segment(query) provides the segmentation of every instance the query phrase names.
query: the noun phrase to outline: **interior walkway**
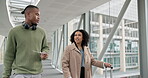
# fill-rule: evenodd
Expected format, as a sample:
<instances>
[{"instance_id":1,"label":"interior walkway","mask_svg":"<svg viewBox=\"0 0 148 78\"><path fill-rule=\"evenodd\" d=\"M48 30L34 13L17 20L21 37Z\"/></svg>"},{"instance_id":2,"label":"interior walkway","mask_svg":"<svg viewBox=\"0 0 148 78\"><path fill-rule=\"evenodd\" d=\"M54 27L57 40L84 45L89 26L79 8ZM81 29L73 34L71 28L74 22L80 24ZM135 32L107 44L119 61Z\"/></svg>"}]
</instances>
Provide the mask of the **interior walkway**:
<instances>
[{"instance_id":1,"label":"interior walkway","mask_svg":"<svg viewBox=\"0 0 148 78\"><path fill-rule=\"evenodd\" d=\"M42 76L43 74L42 78L63 78L63 74L54 68L52 66L50 62L50 60L47 60L43 61L43 71ZM3 72L2 68L3 69L2 67L4 66L0 65L0 78L2 78L2 70Z\"/></svg>"},{"instance_id":2,"label":"interior walkway","mask_svg":"<svg viewBox=\"0 0 148 78\"><path fill-rule=\"evenodd\" d=\"M62 73L54 68L53 68L50 60L46 60L42 62L43 64L43 71L42 76L43 74L42 78L64 78ZM113 78L120 78L130 76L132 73L133 76L137 76L135 75L140 74L140 71L138 70L132 70L134 71L130 70L132 71L120 72L114 72L113 74ZM97 75L99 74L96 75L92 78L99 78L97 77L101 78L105 78L105 77L104 73L103 75ZM2 69L2 64L0 64L0 78L2 78L2 71L3 67ZM109 77L110 73L108 72L107 74L108 78L111 78ZM132 77L135 78L140 78L138 77Z\"/></svg>"}]
</instances>

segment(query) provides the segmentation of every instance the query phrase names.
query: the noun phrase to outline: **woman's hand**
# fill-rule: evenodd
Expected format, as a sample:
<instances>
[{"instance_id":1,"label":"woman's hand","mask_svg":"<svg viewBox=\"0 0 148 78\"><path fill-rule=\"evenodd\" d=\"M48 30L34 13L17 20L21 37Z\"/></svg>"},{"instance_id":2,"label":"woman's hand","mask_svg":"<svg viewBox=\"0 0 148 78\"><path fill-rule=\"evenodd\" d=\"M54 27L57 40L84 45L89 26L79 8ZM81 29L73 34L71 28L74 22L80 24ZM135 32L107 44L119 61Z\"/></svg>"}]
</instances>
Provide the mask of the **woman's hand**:
<instances>
[{"instance_id":1,"label":"woman's hand","mask_svg":"<svg viewBox=\"0 0 148 78\"><path fill-rule=\"evenodd\" d=\"M104 66L107 67L111 67L113 66L109 63L104 63Z\"/></svg>"}]
</instances>

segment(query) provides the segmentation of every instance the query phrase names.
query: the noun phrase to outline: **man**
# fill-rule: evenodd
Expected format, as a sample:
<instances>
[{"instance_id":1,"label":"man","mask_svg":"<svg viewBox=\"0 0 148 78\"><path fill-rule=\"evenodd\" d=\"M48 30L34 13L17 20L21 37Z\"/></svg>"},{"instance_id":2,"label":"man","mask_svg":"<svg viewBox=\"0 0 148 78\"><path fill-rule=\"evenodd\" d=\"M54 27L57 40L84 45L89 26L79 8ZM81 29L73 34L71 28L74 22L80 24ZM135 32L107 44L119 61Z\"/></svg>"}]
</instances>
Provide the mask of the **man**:
<instances>
[{"instance_id":1,"label":"man","mask_svg":"<svg viewBox=\"0 0 148 78\"><path fill-rule=\"evenodd\" d=\"M44 30L36 26L39 22L40 16L39 8L33 5L28 5L21 13L25 15L25 20L21 26L17 26L10 30L8 37L7 45L5 54L4 59L4 67L3 78L9 78L11 74L11 71L14 70L14 78L41 78L42 67L41 60L44 60L48 58L48 54L46 53L50 50L49 49L47 42L46 37Z\"/></svg>"}]
</instances>

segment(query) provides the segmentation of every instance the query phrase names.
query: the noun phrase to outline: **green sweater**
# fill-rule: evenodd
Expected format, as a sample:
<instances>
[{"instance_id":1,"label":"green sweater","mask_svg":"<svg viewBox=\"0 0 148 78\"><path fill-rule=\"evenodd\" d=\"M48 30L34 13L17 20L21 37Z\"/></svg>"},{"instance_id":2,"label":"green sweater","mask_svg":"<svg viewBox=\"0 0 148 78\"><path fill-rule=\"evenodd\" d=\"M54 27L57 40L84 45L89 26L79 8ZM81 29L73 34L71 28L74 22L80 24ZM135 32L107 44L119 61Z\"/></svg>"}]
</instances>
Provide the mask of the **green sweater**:
<instances>
[{"instance_id":1,"label":"green sweater","mask_svg":"<svg viewBox=\"0 0 148 78\"><path fill-rule=\"evenodd\" d=\"M49 48L47 43L46 36L44 30L38 27L37 28L36 30L28 29L24 29L24 27L22 26L18 26L10 30L8 37L6 50L4 58L4 68L3 77L9 77L11 74L12 68L16 74L38 74L42 72L42 65L40 55L39 51L40 52L49 52Z\"/></svg>"}]
</instances>

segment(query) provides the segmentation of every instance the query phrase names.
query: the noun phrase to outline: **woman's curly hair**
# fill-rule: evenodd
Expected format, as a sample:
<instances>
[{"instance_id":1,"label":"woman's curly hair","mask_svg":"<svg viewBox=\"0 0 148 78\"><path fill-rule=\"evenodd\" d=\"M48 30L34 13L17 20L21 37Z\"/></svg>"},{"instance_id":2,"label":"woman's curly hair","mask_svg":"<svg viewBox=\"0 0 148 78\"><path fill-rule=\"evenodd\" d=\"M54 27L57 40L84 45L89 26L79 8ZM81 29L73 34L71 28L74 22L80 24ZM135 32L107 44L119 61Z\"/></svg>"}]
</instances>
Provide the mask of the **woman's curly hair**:
<instances>
[{"instance_id":1,"label":"woman's curly hair","mask_svg":"<svg viewBox=\"0 0 148 78\"><path fill-rule=\"evenodd\" d=\"M89 37L88 33L84 30L80 30L82 29L78 30L75 30L72 34L70 40L72 44L74 42L75 43L74 39L75 33L79 31L80 32L82 33L82 38L83 38L81 46L88 46L89 38Z\"/></svg>"}]
</instances>

